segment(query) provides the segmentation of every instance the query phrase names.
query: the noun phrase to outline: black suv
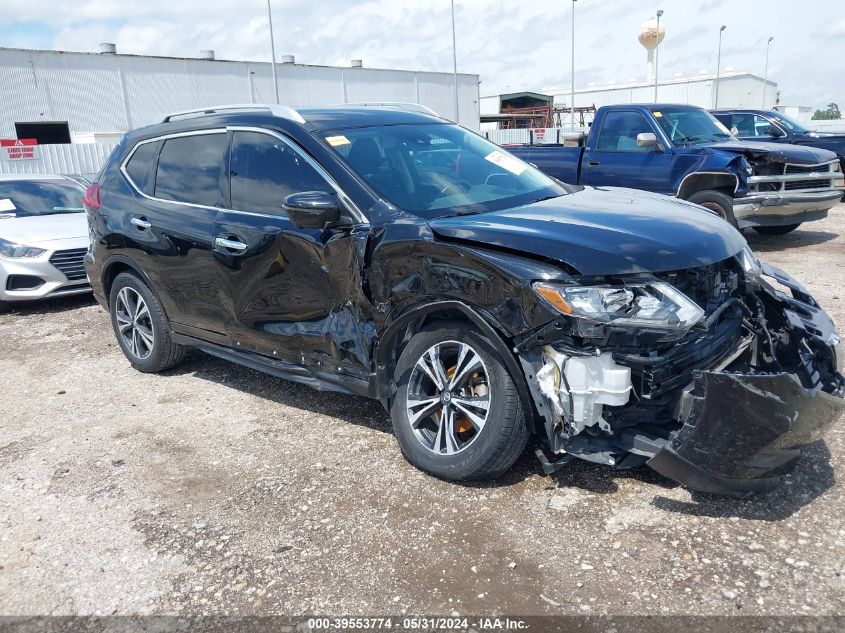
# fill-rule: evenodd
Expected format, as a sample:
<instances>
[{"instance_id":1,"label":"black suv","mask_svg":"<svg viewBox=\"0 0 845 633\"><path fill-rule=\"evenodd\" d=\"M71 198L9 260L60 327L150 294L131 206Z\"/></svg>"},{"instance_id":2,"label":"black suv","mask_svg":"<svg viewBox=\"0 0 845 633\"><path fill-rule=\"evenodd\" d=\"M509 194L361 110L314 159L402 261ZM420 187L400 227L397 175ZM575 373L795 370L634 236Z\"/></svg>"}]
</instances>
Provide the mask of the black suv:
<instances>
[{"instance_id":1,"label":"black suv","mask_svg":"<svg viewBox=\"0 0 845 633\"><path fill-rule=\"evenodd\" d=\"M697 489L726 493L763 490L777 480L770 474L797 456L799 447L820 437L842 412L843 378L837 370L837 338L830 318L798 283L782 272L760 264L734 227L692 203L624 189L572 187L559 183L476 134L414 106L393 105L294 110L283 106L238 106L183 113L126 135L84 198L93 242L85 264L98 300L109 310L118 342L134 368L152 373L175 367L190 347L313 387L378 398L390 412L401 451L415 465L447 480L493 478L509 469L534 433L541 441L536 451L546 473L577 458L621 468L648 465Z\"/></svg>"}]
</instances>

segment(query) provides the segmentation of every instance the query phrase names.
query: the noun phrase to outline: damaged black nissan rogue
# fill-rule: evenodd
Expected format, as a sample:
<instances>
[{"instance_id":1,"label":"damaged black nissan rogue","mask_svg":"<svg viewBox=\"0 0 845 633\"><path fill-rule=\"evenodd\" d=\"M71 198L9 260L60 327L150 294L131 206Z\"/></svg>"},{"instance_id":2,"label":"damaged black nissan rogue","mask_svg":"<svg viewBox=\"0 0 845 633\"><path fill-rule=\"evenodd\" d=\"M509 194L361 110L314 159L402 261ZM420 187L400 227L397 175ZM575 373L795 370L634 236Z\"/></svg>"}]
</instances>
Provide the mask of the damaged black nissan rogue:
<instances>
[{"instance_id":1,"label":"damaged black nissan rogue","mask_svg":"<svg viewBox=\"0 0 845 633\"><path fill-rule=\"evenodd\" d=\"M127 134L85 196L92 242L85 264L98 301L109 310L117 341L133 367L148 373L173 368L190 347L312 387L376 398L389 410L400 448L412 465L451 481L494 478L511 468L533 434L541 440L536 455L549 473L577 458L621 469L645 465L696 490L738 495L770 489L807 444L820 438L842 413L845 382L839 371L841 351L832 321L805 289L787 274L759 262L737 230L699 206L657 195L617 188L573 187L557 182L476 134L414 106L386 104L297 110L282 106L234 106L181 113Z\"/></svg>"}]
</instances>

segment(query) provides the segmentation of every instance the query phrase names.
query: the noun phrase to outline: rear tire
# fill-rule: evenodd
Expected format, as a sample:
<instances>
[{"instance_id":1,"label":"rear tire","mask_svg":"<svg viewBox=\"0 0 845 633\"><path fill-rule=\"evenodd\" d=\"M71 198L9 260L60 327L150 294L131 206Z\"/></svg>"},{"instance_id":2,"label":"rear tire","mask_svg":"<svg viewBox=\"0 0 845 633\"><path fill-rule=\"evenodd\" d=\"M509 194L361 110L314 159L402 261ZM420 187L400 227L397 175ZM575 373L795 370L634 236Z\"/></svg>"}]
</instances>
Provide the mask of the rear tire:
<instances>
[{"instance_id":1,"label":"rear tire","mask_svg":"<svg viewBox=\"0 0 845 633\"><path fill-rule=\"evenodd\" d=\"M739 228L733 212L733 199L729 196L719 191L711 190L706 190L692 194L688 199L688 201L702 206L730 223L735 228Z\"/></svg>"},{"instance_id":2,"label":"rear tire","mask_svg":"<svg viewBox=\"0 0 845 633\"><path fill-rule=\"evenodd\" d=\"M174 367L182 362L187 352L187 348L173 342L169 323L159 300L146 284L132 273L120 273L113 282L109 297L109 305L112 323L116 338L124 354L135 369L147 373L161 372Z\"/></svg>"},{"instance_id":3,"label":"rear tire","mask_svg":"<svg viewBox=\"0 0 845 633\"><path fill-rule=\"evenodd\" d=\"M756 232L762 235L769 236L783 236L797 229L801 225L799 224L776 226L758 226L752 227Z\"/></svg>"},{"instance_id":4,"label":"rear tire","mask_svg":"<svg viewBox=\"0 0 845 633\"><path fill-rule=\"evenodd\" d=\"M391 409L394 431L403 454L411 464L437 477L448 480L476 480L497 478L509 470L525 449L529 436L525 410L513 379L492 342L468 325L454 322L437 323L417 333L408 343L401 355L395 371L395 381L398 387ZM439 369L429 360L437 357ZM434 373L442 384L440 389L434 379Z\"/></svg>"},{"instance_id":5,"label":"rear tire","mask_svg":"<svg viewBox=\"0 0 845 633\"><path fill-rule=\"evenodd\" d=\"M8 311L9 311L10 307L9 303L4 301L0 300L0 314L2 314Z\"/></svg>"}]
</instances>

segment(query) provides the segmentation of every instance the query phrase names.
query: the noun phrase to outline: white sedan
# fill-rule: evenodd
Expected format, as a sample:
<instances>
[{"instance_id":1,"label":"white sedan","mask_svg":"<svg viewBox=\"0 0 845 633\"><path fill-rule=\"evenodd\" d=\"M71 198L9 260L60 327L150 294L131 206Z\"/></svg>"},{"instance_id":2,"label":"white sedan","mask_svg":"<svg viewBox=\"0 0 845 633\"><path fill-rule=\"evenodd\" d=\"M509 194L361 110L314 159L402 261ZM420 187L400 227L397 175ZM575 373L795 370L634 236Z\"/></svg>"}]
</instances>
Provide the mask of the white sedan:
<instances>
[{"instance_id":1,"label":"white sedan","mask_svg":"<svg viewBox=\"0 0 845 633\"><path fill-rule=\"evenodd\" d=\"M83 189L79 182L65 176L37 175L0 175L0 312L14 302L92 292L82 263L89 244L86 216L82 204Z\"/></svg>"}]
</instances>

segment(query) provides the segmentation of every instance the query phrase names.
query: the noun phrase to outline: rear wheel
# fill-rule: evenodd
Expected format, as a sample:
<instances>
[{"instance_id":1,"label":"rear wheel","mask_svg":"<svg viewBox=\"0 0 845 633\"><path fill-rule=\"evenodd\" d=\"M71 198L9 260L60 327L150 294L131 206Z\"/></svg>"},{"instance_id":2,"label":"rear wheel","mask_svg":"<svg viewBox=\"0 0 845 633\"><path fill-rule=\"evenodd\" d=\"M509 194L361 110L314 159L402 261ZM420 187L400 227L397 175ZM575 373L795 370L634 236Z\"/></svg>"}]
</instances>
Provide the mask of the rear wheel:
<instances>
[{"instance_id":1,"label":"rear wheel","mask_svg":"<svg viewBox=\"0 0 845 633\"><path fill-rule=\"evenodd\" d=\"M9 303L4 301L0 300L0 314L4 313L8 311L10 307Z\"/></svg>"},{"instance_id":2,"label":"rear wheel","mask_svg":"<svg viewBox=\"0 0 845 633\"><path fill-rule=\"evenodd\" d=\"M797 229L801 225L800 224L796 224L777 226L757 226L752 228L759 234L769 236L783 236Z\"/></svg>"},{"instance_id":3,"label":"rear wheel","mask_svg":"<svg viewBox=\"0 0 845 633\"><path fill-rule=\"evenodd\" d=\"M188 349L172 341L170 326L161 304L147 285L132 273L121 273L115 279L112 285L109 304L113 328L119 345L132 366L142 372L157 372L167 370L181 363Z\"/></svg>"},{"instance_id":4,"label":"rear wheel","mask_svg":"<svg viewBox=\"0 0 845 633\"><path fill-rule=\"evenodd\" d=\"M737 229L738 226L733 211L733 199L726 194L719 191L711 190L707 190L693 193L687 200L704 207L728 222Z\"/></svg>"},{"instance_id":5,"label":"rear wheel","mask_svg":"<svg viewBox=\"0 0 845 633\"><path fill-rule=\"evenodd\" d=\"M451 480L493 479L507 471L525 449L529 436L525 412L514 382L497 350L484 336L464 324L446 323L421 331L410 340L398 362L395 375L398 390L391 409L394 430L403 454L413 465L438 477Z\"/></svg>"}]
</instances>

